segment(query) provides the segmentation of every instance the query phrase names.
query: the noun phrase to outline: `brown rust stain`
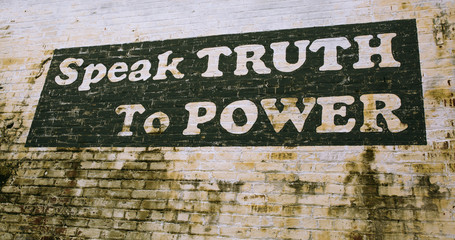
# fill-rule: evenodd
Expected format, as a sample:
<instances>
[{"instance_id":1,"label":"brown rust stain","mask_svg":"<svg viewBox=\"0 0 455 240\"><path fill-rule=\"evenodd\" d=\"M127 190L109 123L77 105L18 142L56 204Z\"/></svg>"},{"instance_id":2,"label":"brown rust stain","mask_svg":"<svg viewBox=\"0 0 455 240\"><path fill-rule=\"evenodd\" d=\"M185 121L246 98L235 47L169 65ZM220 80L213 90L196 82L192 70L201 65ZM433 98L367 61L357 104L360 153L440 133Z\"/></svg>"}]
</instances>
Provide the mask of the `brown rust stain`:
<instances>
[{"instance_id":1,"label":"brown rust stain","mask_svg":"<svg viewBox=\"0 0 455 240\"><path fill-rule=\"evenodd\" d=\"M363 240L363 235L357 232L351 232L349 235L349 239L356 240Z\"/></svg>"},{"instance_id":2,"label":"brown rust stain","mask_svg":"<svg viewBox=\"0 0 455 240\"><path fill-rule=\"evenodd\" d=\"M244 201L255 200L257 199L265 201L266 199L266 195L262 194L253 194L255 195L248 196L244 196L243 199Z\"/></svg>"},{"instance_id":3,"label":"brown rust stain","mask_svg":"<svg viewBox=\"0 0 455 240\"><path fill-rule=\"evenodd\" d=\"M69 181L68 184L67 189L64 189L64 191L69 192L72 190L70 189L76 187L77 183L77 178L79 177L81 170L80 172L81 164L81 160L77 159L69 163L71 170L65 172L65 177L67 177Z\"/></svg>"},{"instance_id":4,"label":"brown rust stain","mask_svg":"<svg viewBox=\"0 0 455 240\"><path fill-rule=\"evenodd\" d=\"M44 55L47 55L45 56L49 55L53 55L54 51L55 50L44 50Z\"/></svg>"},{"instance_id":5,"label":"brown rust stain","mask_svg":"<svg viewBox=\"0 0 455 240\"><path fill-rule=\"evenodd\" d=\"M35 195L33 202L25 202L19 205L20 214L24 216L23 220L24 224L18 227L24 233L29 233L30 239L59 239L66 234L67 228L65 224L66 220L70 219L74 215L68 206L72 198L67 196L61 196L61 191L57 188L50 188L46 191L43 190L40 194ZM30 166L30 164L33 160L24 161L17 168L26 171ZM63 164L58 160L54 160L54 164L48 164L52 168L58 166L57 168L68 165L67 164ZM13 184L20 188L24 183L20 181L16 181L11 184ZM56 225L52 224L57 217L62 224L60 225ZM10 193L9 194L14 195L14 193Z\"/></svg>"},{"instance_id":6,"label":"brown rust stain","mask_svg":"<svg viewBox=\"0 0 455 240\"><path fill-rule=\"evenodd\" d=\"M370 234L372 233L382 239L384 225L382 221L386 218L380 214L381 212L377 210L383 207L386 203L388 199L381 199L379 195L379 189L380 183L378 177L377 172L372 169L371 165L375 160L375 149L369 146L361 155L361 163L352 162L348 163L346 167L350 174L345 178L344 183L345 185L352 184L355 186L355 199L351 201L351 206L341 206L331 207L329 210L329 215L338 216L342 216L348 214L356 214L355 212L359 209L365 209L366 211L357 214L361 215L365 215L370 224L368 229ZM350 234L350 239L358 239L366 233L361 234L356 232Z\"/></svg>"}]
</instances>

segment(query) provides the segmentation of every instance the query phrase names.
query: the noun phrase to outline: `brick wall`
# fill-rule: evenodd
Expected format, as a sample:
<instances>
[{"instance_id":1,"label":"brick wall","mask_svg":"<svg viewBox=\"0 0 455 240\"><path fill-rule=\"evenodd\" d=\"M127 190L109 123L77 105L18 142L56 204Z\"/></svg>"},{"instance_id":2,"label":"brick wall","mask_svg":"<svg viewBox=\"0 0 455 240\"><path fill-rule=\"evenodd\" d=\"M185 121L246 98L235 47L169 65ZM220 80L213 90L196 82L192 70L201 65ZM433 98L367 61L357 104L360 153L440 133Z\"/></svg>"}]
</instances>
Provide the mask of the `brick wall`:
<instances>
[{"instance_id":1,"label":"brick wall","mask_svg":"<svg viewBox=\"0 0 455 240\"><path fill-rule=\"evenodd\" d=\"M328 0L317 3L308 1L130 1L112 3L107 1L57 1L44 3L36 1L2 1L0 10L0 239L322 239L455 239L455 152L454 42L455 32L455 4L449 0L433 1L356 1ZM426 145L398 145L316 146L220 147L216 146L114 147L25 147L42 90L56 49L190 38L219 35L387 21L416 18L426 129Z\"/></svg>"}]
</instances>

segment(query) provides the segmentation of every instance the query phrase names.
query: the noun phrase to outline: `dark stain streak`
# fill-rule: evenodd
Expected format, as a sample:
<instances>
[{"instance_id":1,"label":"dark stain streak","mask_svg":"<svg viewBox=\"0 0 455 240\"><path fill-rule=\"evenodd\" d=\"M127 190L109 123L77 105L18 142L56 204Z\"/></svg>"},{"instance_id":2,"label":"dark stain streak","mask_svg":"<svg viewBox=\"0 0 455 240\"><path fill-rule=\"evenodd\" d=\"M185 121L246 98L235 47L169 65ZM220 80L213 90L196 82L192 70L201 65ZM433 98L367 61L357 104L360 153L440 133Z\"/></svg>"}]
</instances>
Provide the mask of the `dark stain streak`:
<instances>
[{"instance_id":1,"label":"dark stain streak","mask_svg":"<svg viewBox=\"0 0 455 240\"><path fill-rule=\"evenodd\" d=\"M0 162L0 192L1 194L1 190L5 183L9 180L12 175L14 175L17 168L18 164L13 162Z\"/></svg>"},{"instance_id":2,"label":"dark stain streak","mask_svg":"<svg viewBox=\"0 0 455 240\"><path fill-rule=\"evenodd\" d=\"M429 196L436 197L440 197L441 195L441 193L439 191L440 187L439 186L435 184L431 184L429 176L423 176L419 178L418 186L422 186L427 187Z\"/></svg>"},{"instance_id":3,"label":"dark stain streak","mask_svg":"<svg viewBox=\"0 0 455 240\"><path fill-rule=\"evenodd\" d=\"M423 200L424 204L422 207L423 210L429 211L437 213L439 210L438 206L434 203L434 200L439 200L445 198L447 195L447 193L441 193L440 190L440 186L431 183L430 181L430 177L428 176L420 176L418 179L418 183L416 187L426 192L425 196L423 196Z\"/></svg>"},{"instance_id":4,"label":"dark stain streak","mask_svg":"<svg viewBox=\"0 0 455 240\"><path fill-rule=\"evenodd\" d=\"M34 79L38 79L44 72L44 65L53 58L49 57L42 62L41 63L39 66L40 69L38 73L34 78Z\"/></svg>"},{"instance_id":5,"label":"dark stain streak","mask_svg":"<svg viewBox=\"0 0 455 240\"><path fill-rule=\"evenodd\" d=\"M240 192L241 188L244 184L242 181L232 182L219 180L217 183L219 190L217 191L210 191L208 195L210 205L209 206L209 219L208 223L211 224L217 224L222 204L223 204L221 200L221 193L226 192L232 192L236 193L236 194ZM208 225L205 229L206 232L211 231L211 229Z\"/></svg>"},{"instance_id":6,"label":"dark stain streak","mask_svg":"<svg viewBox=\"0 0 455 240\"><path fill-rule=\"evenodd\" d=\"M301 194L303 186L304 186L304 183L298 179L294 181L288 183L289 187L293 188L294 189L296 194L299 195Z\"/></svg>"},{"instance_id":7,"label":"dark stain streak","mask_svg":"<svg viewBox=\"0 0 455 240\"><path fill-rule=\"evenodd\" d=\"M217 181L218 186L220 190L220 192L234 192L238 193L240 192L240 188L245 184L241 181L235 182L221 181Z\"/></svg>"},{"instance_id":8,"label":"dark stain streak","mask_svg":"<svg viewBox=\"0 0 455 240\"><path fill-rule=\"evenodd\" d=\"M324 191L325 189L326 184L322 182L314 182L302 181L299 179L296 180L288 183L288 186L294 189L296 195L300 195L304 193L307 194L313 195L315 194L317 189L322 188Z\"/></svg>"},{"instance_id":9,"label":"dark stain streak","mask_svg":"<svg viewBox=\"0 0 455 240\"><path fill-rule=\"evenodd\" d=\"M453 37L454 29L449 22L449 15L444 11L441 12L441 13L436 16L433 20L433 33L435 40L437 46L441 47L445 44L447 40L451 40Z\"/></svg>"},{"instance_id":10,"label":"dark stain streak","mask_svg":"<svg viewBox=\"0 0 455 240\"><path fill-rule=\"evenodd\" d=\"M10 27L10 25L6 25L6 26L0 28L0 31L5 31L0 37L1 38L6 38L12 34L12 32L11 31L7 31Z\"/></svg>"},{"instance_id":11,"label":"dark stain streak","mask_svg":"<svg viewBox=\"0 0 455 240\"><path fill-rule=\"evenodd\" d=\"M182 189L182 186L187 185L192 185L195 191L196 190L197 190L199 186L202 181L203 180L195 179L193 180L181 180L180 179L179 184Z\"/></svg>"}]
</instances>

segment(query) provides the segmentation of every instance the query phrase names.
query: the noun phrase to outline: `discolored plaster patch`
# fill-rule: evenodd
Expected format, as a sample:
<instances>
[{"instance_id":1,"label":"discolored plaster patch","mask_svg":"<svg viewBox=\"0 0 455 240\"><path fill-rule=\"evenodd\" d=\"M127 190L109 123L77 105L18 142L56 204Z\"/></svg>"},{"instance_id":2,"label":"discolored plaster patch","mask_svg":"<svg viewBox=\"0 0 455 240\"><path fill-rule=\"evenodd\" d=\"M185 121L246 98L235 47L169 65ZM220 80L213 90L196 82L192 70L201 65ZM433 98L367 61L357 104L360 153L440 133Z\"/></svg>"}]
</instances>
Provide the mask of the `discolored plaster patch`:
<instances>
[{"instance_id":1,"label":"discolored plaster patch","mask_svg":"<svg viewBox=\"0 0 455 240\"><path fill-rule=\"evenodd\" d=\"M3 69L10 70L15 70L10 66L14 66L15 69L15 66L23 64L25 61L25 59L23 58L3 58L1 59L0 60L0 65Z\"/></svg>"}]
</instances>

